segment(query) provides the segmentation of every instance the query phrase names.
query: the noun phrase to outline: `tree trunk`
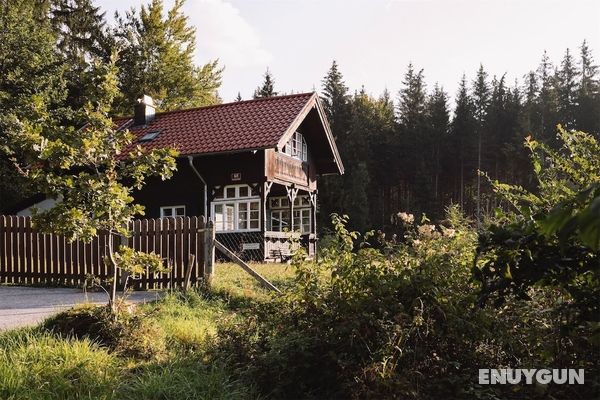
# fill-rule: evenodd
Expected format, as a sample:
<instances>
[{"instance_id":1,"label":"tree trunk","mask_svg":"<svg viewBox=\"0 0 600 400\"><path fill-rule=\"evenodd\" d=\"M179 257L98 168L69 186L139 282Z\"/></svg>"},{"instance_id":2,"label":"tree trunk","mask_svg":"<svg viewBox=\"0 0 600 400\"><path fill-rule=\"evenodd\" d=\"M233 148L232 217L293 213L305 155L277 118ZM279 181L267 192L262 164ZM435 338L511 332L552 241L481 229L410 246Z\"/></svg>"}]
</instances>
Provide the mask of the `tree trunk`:
<instances>
[{"instance_id":1,"label":"tree trunk","mask_svg":"<svg viewBox=\"0 0 600 400\"><path fill-rule=\"evenodd\" d=\"M116 312L116 301L118 270L118 266L116 260L114 256L114 247L113 243L114 237L114 233L111 231L109 231L108 239L109 241L108 246L109 254L109 258L111 262L113 269L113 276L109 298L109 306L112 312Z\"/></svg>"}]
</instances>

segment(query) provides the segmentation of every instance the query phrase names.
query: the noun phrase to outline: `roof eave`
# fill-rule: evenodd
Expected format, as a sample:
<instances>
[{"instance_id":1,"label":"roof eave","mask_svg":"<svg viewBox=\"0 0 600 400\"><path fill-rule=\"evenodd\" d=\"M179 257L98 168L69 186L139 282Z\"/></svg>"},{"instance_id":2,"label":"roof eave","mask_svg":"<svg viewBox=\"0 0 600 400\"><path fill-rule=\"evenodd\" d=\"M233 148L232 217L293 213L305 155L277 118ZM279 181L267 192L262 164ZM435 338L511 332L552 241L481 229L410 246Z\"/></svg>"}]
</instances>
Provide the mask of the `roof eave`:
<instances>
[{"instance_id":1,"label":"roof eave","mask_svg":"<svg viewBox=\"0 0 600 400\"><path fill-rule=\"evenodd\" d=\"M324 128L327 140L334 157L334 162L336 165L340 175L344 174L344 167L332 133L319 97L315 91L309 99L301 111L296 117L282 136L276 146L277 151L281 151L292 135L295 132L311 110L315 107L319 116L319 118Z\"/></svg>"}]
</instances>

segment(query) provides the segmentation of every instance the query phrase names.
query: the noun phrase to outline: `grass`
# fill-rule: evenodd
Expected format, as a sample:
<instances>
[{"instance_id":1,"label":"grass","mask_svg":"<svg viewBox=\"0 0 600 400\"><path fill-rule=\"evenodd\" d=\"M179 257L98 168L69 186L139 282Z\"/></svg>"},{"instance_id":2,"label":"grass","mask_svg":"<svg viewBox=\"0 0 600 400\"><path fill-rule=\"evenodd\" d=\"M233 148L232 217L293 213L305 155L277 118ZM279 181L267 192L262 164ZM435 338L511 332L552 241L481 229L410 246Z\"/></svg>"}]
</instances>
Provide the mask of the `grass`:
<instances>
[{"instance_id":1,"label":"grass","mask_svg":"<svg viewBox=\"0 0 600 400\"><path fill-rule=\"evenodd\" d=\"M251 300L264 301L269 298L270 291L262 287L260 283L253 278L239 266L233 263L216 263L215 272L211 286L214 293L220 294L230 300ZM293 277L294 273L293 267L287 264L267 263L251 263L250 265L253 269L280 289L286 287L290 282Z\"/></svg>"},{"instance_id":2,"label":"grass","mask_svg":"<svg viewBox=\"0 0 600 400\"><path fill-rule=\"evenodd\" d=\"M141 315L142 323L135 325L115 347L105 347L92 338L77 339L73 336L59 335L40 327L19 329L0 333L0 399L164 399L235 399L258 398L253 388L232 378L228 373L224 360L213 358L209 349L216 343L218 324L227 319L243 319L239 309L249 302L269 300L269 293L235 264L217 264L211 291L170 292L159 301L139 306L135 315ZM285 286L293 274L291 266L278 264L253 264L254 269L278 286ZM142 356L121 349L145 346L155 349ZM80 308L65 314L64 318L75 318L83 312ZM159 341L165 346L151 346Z\"/></svg>"}]
</instances>

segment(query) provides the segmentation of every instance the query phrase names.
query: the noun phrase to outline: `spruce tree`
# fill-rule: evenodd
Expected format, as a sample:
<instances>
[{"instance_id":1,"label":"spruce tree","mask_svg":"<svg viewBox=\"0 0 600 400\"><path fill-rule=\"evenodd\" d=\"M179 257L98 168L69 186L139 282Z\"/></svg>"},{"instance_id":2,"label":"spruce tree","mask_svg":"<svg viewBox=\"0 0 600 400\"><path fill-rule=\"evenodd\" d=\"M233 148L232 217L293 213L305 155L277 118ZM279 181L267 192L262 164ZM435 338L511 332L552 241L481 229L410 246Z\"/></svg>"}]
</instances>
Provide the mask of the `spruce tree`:
<instances>
[{"instance_id":1,"label":"spruce tree","mask_svg":"<svg viewBox=\"0 0 600 400\"><path fill-rule=\"evenodd\" d=\"M51 20L58 37L57 46L66 67L65 77L67 81L67 88L68 92L67 103L72 109L77 110L83 107L86 97L84 90L91 78L91 60L97 57L107 62L114 46L105 27L105 13L100 11L100 7L94 6L92 0L53 0L51 11Z\"/></svg>"},{"instance_id":2,"label":"spruce tree","mask_svg":"<svg viewBox=\"0 0 600 400\"><path fill-rule=\"evenodd\" d=\"M348 141L348 132L351 113L349 98L348 89L344 82L342 74L339 70L336 62L333 61L332 65L322 81L323 88L321 98L328 121L333 135L335 139L343 162L348 165L350 161L348 157L348 149L350 145ZM339 211L337 207L340 199L343 195L342 190L343 178L338 176L324 176L319 183L320 187L320 208L319 212L320 226L329 226L330 222L329 217L331 213Z\"/></svg>"},{"instance_id":3,"label":"spruce tree","mask_svg":"<svg viewBox=\"0 0 600 400\"><path fill-rule=\"evenodd\" d=\"M398 137L399 159L393 169L399 173L398 179L400 187L396 190L400 193L396 203L396 210L409 209L415 206L415 212L423 211L423 199L428 196L427 176L421 174L427 163L426 157L418 150L421 148L425 132L425 118L426 96L423 70L416 72L410 63L403 79L403 86L399 93L397 108L398 128Z\"/></svg>"},{"instance_id":4,"label":"spruce tree","mask_svg":"<svg viewBox=\"0 0 600 400\"><path fill-rule=\"evenodd\" d=\"M426 122L428 130L428 137L429 147L428 151L430 158L430 170L432 174L433 184L433 198L434 204L432 205L431 214L439 210L444 207L440 202L441 198L440 177L442 173L442 150L446 147L448 137L450 116L448 106L448 96L443 88L436 83L434 87L433 92L429 95L426 106Z\"/></svg>"},{"instance_id":5,"label":"spruce tree","mask_svg":"<svg viewBox=\"0 0 600 400\"><path fill-rule=\"evenodd\" d=\"M274 89L274 80L272 74L268 68L267 69L264 75L264 80L262 85L256 88L253 97L254 99L270 97L279 95Z\"/></svg>"},{"instance_id":6,"label":"spruce tree","mask_svg":"<svg viewBox=\"0 0 600 400\"><path fill-rule=\"evenodd\" d=\"M139 13L134 9L117 18L118 25L114 32L121 50L118 63L120 87L124 97L118 102L118 109L123 113L129 114L136 99L143 93L153 97L159 110L172 110L214 104L219 101L217 91L221 84L222 69L218 66L218 60L212 61L199 68L195 65L193 59L196 46L196 32L182 11L184 0L177 0L164 18L162 0L153 0L148 6L141 6Z\"/></svg>"},{"instance_id":7,"label":"spruce tree","mask_svg":"<svg viewBox=\"0 0 600 400\"><path fill-rule=\"evenodd\" d=\"M555 83L552 71L553 66L546 51L544 51L541 62L537 70L537 76L539 84L539 104L541 111L540 137L542 141L552 145L555 143L555 129L558 122L557 117L557 101Z\"/></svg>"},{"instance_id":8,"label":"spruce tree","mask_svg":"<svg viewBox=\"0 0 600 400\"><path fill-rule=\"evenodd\" d=\"M559 69L556 71L555 76L559 122L564 127L568 129L576 128L577 92L577 81L579 73L576 68L574 60L568 48L564 56Z\"/></svg>"},{"instance_id":9,"label":"spruce tree","mask_svg":"<svg viewBox=\"0 0 600 400\"><path fill-rule=\"evenodd\" d=\"M473 83L473 107L477 139L477 167L476 190L476 217L479 224L481 222L482 214L481 174L483 163L482 154L484 143L483 143L486 132L486 124L487 114L490 98L490 91L487 79L487 74L481 64L477 72L475 81Z\"/></svg>"},{"instance_id":10,"label":"spruce tree","mask_svg":"<svg viewBox=\"0 0 600 400\"><path fill-rule=\"evenodd\" d=\"M476 167L476 153L477 147L476 126L474 114L474 106L470 95L466 76L462 75L455 103L454 114L451 125L451 148L458 161L455 170L458 176L456 185L457 189L457 196L459 204L464 211L466 204L465 194L466 188L474 177L473 172Z\"/></svg>"},{"instance_id":11,"label":"spruce tree","mask_svg":"<svg viewBox=\"0 0 600 400\"><path fill-rule=\"evenodd\" d=\"M576 117L577 125L575 129L596 134L600 139L600 83L599 70L593 59L592 53L585 39L580 48L579 75L579 80L577 90L577 110Z\"/></svg>"}]
</instances>

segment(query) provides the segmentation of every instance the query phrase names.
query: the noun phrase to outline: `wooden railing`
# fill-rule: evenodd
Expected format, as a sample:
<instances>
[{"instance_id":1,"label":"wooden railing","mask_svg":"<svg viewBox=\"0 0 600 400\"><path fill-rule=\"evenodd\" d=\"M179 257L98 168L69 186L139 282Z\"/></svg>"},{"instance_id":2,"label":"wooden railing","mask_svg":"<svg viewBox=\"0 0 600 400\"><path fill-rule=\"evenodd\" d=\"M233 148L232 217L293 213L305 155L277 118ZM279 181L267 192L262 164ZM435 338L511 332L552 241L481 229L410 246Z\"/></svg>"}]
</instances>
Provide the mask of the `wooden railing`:
<instances>
[{"instance_id":1,"label":"wooden railing","mask_svg":"<svg viewBox=\"0 0 600 400\"><path fill-rule=\"evenodd\" d=\"M106 260L108 245L108 234L101 233L88 243L77 240L70 243L64 236L39 232L33 225L30 217L14 216L0 216L0 283L19 284L45 284L79 286L90 276L106 279L112 276L112 268ZM181 286L186 280L186 271L191 284L197 283L202 278L204 267L204 248L206 231L204 220L196 217L133 220L129 225L130 237L116 237L114 242L115 248L122 245L144 252L158 254L169 269L169 273L157 274L145 274L133 281L133 286L138 289L154 289Z\"/></svg>"}]
</instances>

